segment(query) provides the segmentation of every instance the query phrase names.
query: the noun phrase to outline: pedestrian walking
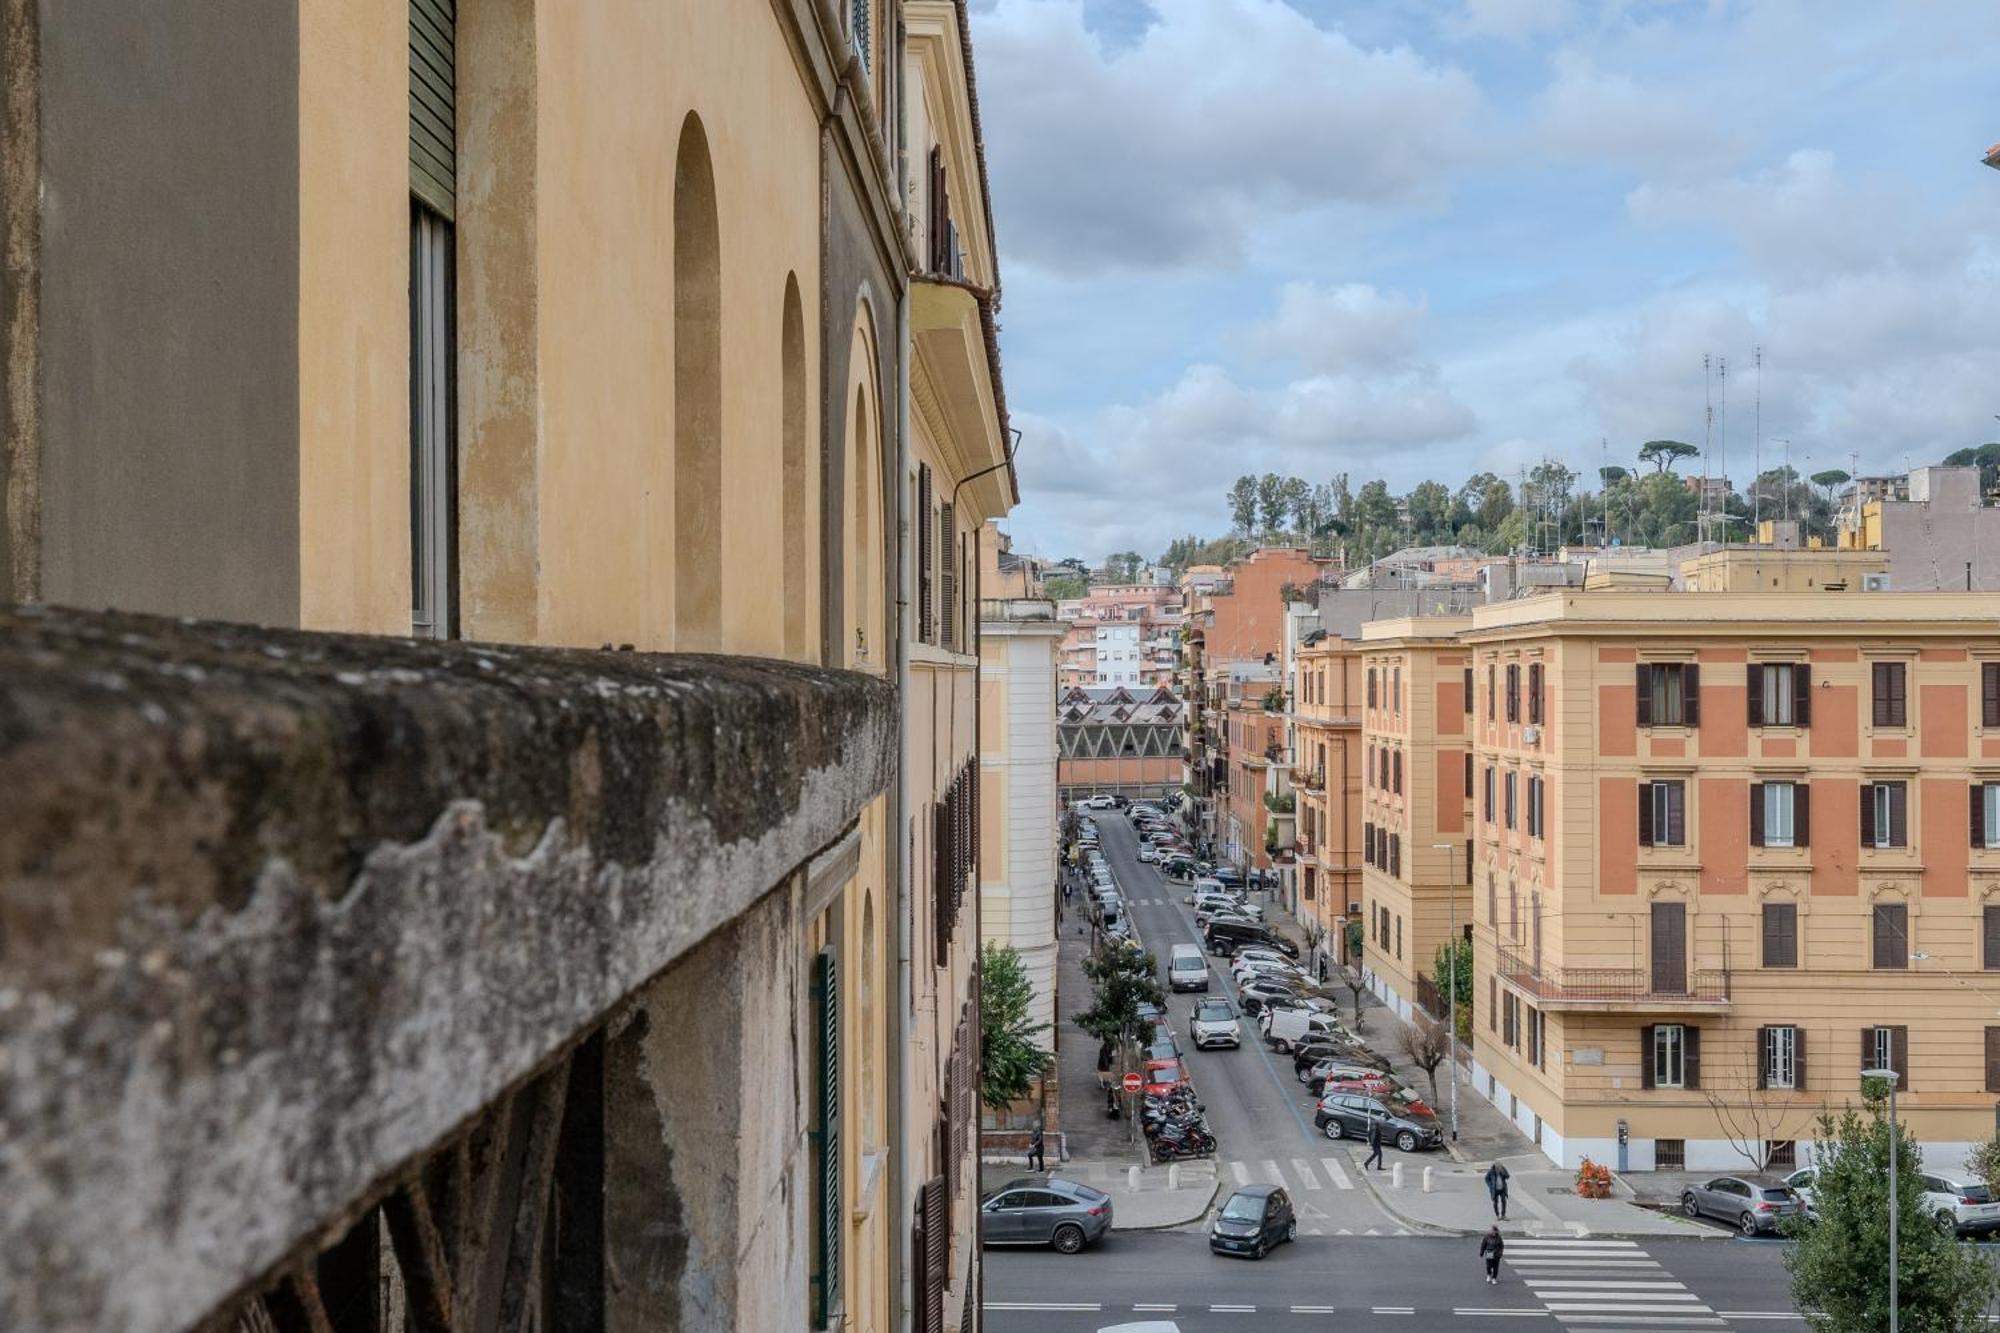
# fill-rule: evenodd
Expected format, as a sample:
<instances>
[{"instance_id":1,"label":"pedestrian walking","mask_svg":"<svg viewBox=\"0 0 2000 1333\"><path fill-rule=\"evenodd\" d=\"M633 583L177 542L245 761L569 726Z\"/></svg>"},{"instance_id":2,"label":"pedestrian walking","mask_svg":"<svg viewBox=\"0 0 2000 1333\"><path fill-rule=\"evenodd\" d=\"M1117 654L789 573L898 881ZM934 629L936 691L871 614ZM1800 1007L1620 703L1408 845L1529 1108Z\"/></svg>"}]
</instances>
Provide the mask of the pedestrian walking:
<instances>
[{"instance_id":1,"label":"pedestrian walking","mask_svg":"<svg viewBox=\"0 0 2000 1333\"><path fill-rule=\"evenodd\" d=\"M1382 1169L1384 1140L1380 1121L1371 1118L1368 1129L1367 1140L1370 1152L1364 1164L1365 1168L1377 1170Z\"/></svg>"},{"instance_id":2,"label":"pedestrian walking","mask_svg":"<svg viewBox=\"0 0 2000 1333\"><path fill-rule=\"evenodd\" d=\"M1046 1170L1044 1158L1044 1135L1042 1127L1038 1124L1031 1131L1028 1147L1028 1166L1030 1170L1041 1171Z\"/></svg>"},{"instance_id":3,"label":"pedestrian walking","mask_svg":"<svg viewBox=\"0 0 2000 1333\"><path fill-rule=\"evenodd\" d=\"M1497 1160L1490 1165L1484 1177L1489 1193L1495 1218L1504 1220L1507 1215L1509 1170Z\"/></svg>"},{"instance_id":4,"label":"pedestrian walking","mask_svg":"<svg viewBox=\"0 0 2000 1333\"><path fill-rule=\"evenodd\" d=\"M1479 1248L1479 1254L1485 1260L1486 1279L1489 1284L1497 1285L1497 1275L1504 1247L1504 1241L1496 1224L1482 1237Z\"/></svg>"}]
</instances>

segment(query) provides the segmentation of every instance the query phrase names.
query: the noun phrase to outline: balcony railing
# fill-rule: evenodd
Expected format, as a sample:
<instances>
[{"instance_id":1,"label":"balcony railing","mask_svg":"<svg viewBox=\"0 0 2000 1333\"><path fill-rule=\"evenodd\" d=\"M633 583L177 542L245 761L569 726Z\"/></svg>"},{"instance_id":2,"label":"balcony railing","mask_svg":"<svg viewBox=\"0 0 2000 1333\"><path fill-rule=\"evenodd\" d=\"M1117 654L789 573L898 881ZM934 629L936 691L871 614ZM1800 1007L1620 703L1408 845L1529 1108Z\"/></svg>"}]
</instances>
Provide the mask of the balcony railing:
<instances>
[{"instance_id":1,"label":"balcony railing","mask_svg":"<svg viewBox=\"0 0 2000 1333\"><path fill-rule=\"evenodd\" d=\"M1323 767L1307 768L1294 766L1292 770L1292 780L1298 786L1310 791L1323 791L1325 787L1325 771Z\"/></svg>"},{"instance_id":2,"label":"balcony railing","mask_svg":"<svg viewBox=\"0 0 2000 1333\"><path fill-rule=\"evenodd\" d=\"M1687 971L1680 989L1658 988L1648 968L1568 967L1536 961L1509 945L1501 946L1498 969L1503 980L1544 1007L1616 1005L1667 1009L1728 1004L1730 997L1730 975L1728 969L1698 969Z\"/></svg>"}]
</instances>

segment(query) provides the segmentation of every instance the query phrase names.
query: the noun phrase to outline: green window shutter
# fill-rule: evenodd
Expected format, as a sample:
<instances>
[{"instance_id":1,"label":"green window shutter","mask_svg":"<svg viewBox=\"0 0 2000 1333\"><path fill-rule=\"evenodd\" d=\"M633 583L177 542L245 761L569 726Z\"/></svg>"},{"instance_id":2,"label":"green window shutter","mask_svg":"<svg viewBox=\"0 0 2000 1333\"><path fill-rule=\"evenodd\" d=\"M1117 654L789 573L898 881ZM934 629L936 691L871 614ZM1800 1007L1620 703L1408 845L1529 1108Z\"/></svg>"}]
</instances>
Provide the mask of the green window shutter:
<instances>
[{"instance_id":1,"label":"green window shutter","mask_svg":"<svg viewBox=\"0 0 2000 1333\"><path fill-rule=\"evenodd\" d=\"M449 220L455 218L455 0L409 0L409 69L411 190L417 198Z\"/></svg>"},{"instance_id":2,"label":"green window shutter","mask_svg":"<svg viewBox=\"0 0 2000 1333\"><path fill-rule=\"evenodd\" d=\"M811 1286L812 1323L815 1328L829 1328L839 1287L841 1248L841 1206L839 1132L839 998L836 961L829 951L815 956L811 980L811 1005L814 1025L815 1061L815 1125L812 1136L817 1152L817 1179L815 1183L814 1245Z\"/></svg>"}]
</instances>

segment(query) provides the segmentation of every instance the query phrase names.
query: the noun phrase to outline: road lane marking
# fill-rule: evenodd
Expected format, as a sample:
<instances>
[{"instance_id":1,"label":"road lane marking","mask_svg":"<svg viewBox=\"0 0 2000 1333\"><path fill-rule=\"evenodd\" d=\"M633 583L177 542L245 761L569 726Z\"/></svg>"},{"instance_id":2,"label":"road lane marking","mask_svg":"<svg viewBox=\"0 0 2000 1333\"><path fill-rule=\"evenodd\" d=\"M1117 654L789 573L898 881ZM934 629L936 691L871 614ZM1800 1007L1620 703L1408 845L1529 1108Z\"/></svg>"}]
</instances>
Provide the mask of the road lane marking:
<instances>
[{"instance_id":1,"label":"road lane marking","mask_svg":"<svg viewBox=\"0 0 2000 1333\"><path fill-rule=\"evenodd\" d=\"M1245 1164L1240 1161L1230 1161L1228 1165L1236 1183L1242 1185L1249 1183L1249 1176Z\"/></svg>"},{"instance_id":2,"label":"road lane marking","mask_svg":"<svg viewBox=\"0 0 2000 1333\"><path fill-rule=\"evenodd\" d=\"M1415 1313L1414 1307L1379 1307L1372 1307L1371 1312L1378 1315L1411 1315Z\"/></svg>"},{"instance_id":3,"label":"road lane marking","mask_svg":"<svg viewBox=\"0 0 2000 1333\"><path fill-rule=\"evenodd\" d=\"M1494 1307L1488 1308L1466 1307L1454 1307L1452 1314L1461 1316L1537 1317L1546 1318L1549 1314L1548 1310L1537 1308L1513 1307Z\"/></svg>"},{"instance_id":4,"label":"road lane marking","mask_svg":"<svg viewBox=\"0 0 2000 1333\"><path fill-rule=\"evenodd\" d=\"M1177 1304L1133 1304L1132 1309L1136 1312L1172 1313L1177 1311Z\"/></svg>"},{"instance_id":5,"label":"road lane marking","mask_svg":"<svg viewBox=\"0 0 2000 1333\"><path fill-rule=\"evenodd\" d=\"M1260 1183L1276 1185L1282 1185L1286 1183L1283 1175L1276 1161L1267 1159L1260 1163Z\"/></svg>"},{"instance_id":6,"label":"road lane marking","mask_svg":"<svg viewBox=\"0 0 2000 1333\"><path fill-rule=\"evenodd\" d=\"M1607 1279L1602 1280L1551 1276L1536 1280L1548 1282L1559 1282L1566 1288L1582 1288L1641 1291L1658 1289L1675 1290L1685 1290L1684 1284L1676 1280Z\"/></svg>"},{"instance_id":7,"label":"road lane marking","mask_svg":"<svg viewBox=\"0 0 2000 1333\"><path fill-rule=\"evenodd\" d=\"M1628 1239L1612 1239L1557 1237L1524 1237L1515 1241L1510 1241L1508 1245L1556 1247L1568 1249L1639 1249L1638 1242Z\"/></svg>"},{"instance_id":8,"label":"road lane marking","mask_svg":"<svg viewBox=\"0 0 2000 1333\"><path fill-rule=\"evenodd\" d=\"M1560 1314L1565 1313L1606 1312L1640 1314L1687 1314L1710 1315L1713 1311L1704 1304L1679 1305L1668 1303L1566 1302L1546 1301L1547 1308L1553 1313Z\"/></svg>"},{"instance_id":9,"label":"road lane marking","mask_svg":"<svg viewBox=\"0 0 2000 1333\"><path fill-rule=\"evenodd\" d=\"M1535 1288L1535 1294L1546 1302L1569 1300L1589 1301L1594 1300L1602 1301L1611 1298L1622 1298L1623 1303L1605 1308L1639 1308L1634 1302L1695 1302L1700 1300L1695 1293L1683 1289L1675 1291L1658 1290L1641 1292L1601 1291Z\"/></svg>"},{"instance_id":10,"label":"road lane marking","mask_svg":"<svg viewBox=\"0 0 2000 1333\"><path fill-rule=\"evenodd\" d=\"M1705 1317L1684 1315L1557 1314L1555 1318L1569 1327L1566 1333L1582 1333L1583 1328L1596 1329L1622 1325L1639 1325L1646 1326L1663 1325L1675 1328L1715 1328L1726 1327L1725 1321L1718 1317Z\"/></svg>"},{"instance_id":11,"label":"road lane marking","mask_svg":"<svg viewBox=\"0 0 2000 1333\"><path fill-rule=\"evenodd\" d=\"M1102 1303L1092 1302L1001 1302L988 1301L983 1303L983 1308L989 1310L1020 1312L1027 1311L1089 1312L1102 1312Z\"/></svg>"},{"instance_id":12,"label":"road lane marking","mask_svg":"<svg viewBox=\"0 0 2000 1333\"><path fill-rule=\"evenodd\" d=\"M1313 1170L1309 1161L1302 1159L1291 1159L1291 1164L1303 1188L1309 1190L1318 1190L1323 1188L1322 1184L1317 1175Z\"/></svg>"},{"instance_id":13,"label":"road lane marking","mask_svg":"<svg viewBox=\"0 0 2000 1333\"><path fill-rule=\"evenodd\" d=\"M1336 1307L1328 1305L1294 1305L1288 1308L1291 1314L1332 1314L1336 1312Z\"/></svg>"},{"instance_id":14,"label":"road lane marking","mask_svg":"<svg viewBox=\"0 0 2000 1333\"><path fill-rule=\"evenodd\" d=\"M1769 1320L1787 1320L1804 1322L1805 1316L1796 1312L1770 1311L1717 1311L1718 1316L1726 1319Z\"/></svg>"},{"instance_id":15,"label":"road lane marking","mask_svg":"<svg viewBox=\"0 0 2000 1333\"><path fill-rule=\"evenodd\" d=\"M1208 1307L1210 1313L1256 1313L1257 1307L1253 1305L1227 1304L1213 1304Z\"/></svg>"},{"instance_id":16,"label":"road lane marking","mask_svg":"<svg viewBox=\"0 0 2000 1333\"><path fill-rule=\"evenodd\" d=\"M1332 1157L1319 1159L1326 1169L1336 1188L1349 1191L1354 1188L1354 1184L1344 1169L1340 1159Z\"/></svg>"}]
</instances>

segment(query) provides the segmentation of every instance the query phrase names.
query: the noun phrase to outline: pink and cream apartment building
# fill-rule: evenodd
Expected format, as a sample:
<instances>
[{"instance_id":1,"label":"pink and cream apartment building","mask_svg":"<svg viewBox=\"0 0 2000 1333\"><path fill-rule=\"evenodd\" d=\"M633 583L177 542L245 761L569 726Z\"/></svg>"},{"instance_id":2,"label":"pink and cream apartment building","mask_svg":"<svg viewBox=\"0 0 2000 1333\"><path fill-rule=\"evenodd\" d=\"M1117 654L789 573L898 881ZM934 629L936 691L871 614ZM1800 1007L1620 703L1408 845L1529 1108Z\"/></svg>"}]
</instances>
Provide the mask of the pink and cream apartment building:
<instances>
[{"instance_id":1,"label":"pink and cream apartment building","mask_svg":"<svg viewBox=\"0 0 2000 1333\"><path fill-rule=\"evenodd\" d=\"M1901 1074L1900 1110L1934 1166L1950 1166L1993 1131L2000 1086L2000 603L1990 596L1944 593L1861 595L1576 592L1479 607L1463 635L1473 680L1475 994L1474 1084L1564 1166L1597 1159L1627 1169L1727 1169L1802 1160L1819 1110L1859 1101L1860 1069L1891 1066Z\"/></svg>"}]
</instances>

